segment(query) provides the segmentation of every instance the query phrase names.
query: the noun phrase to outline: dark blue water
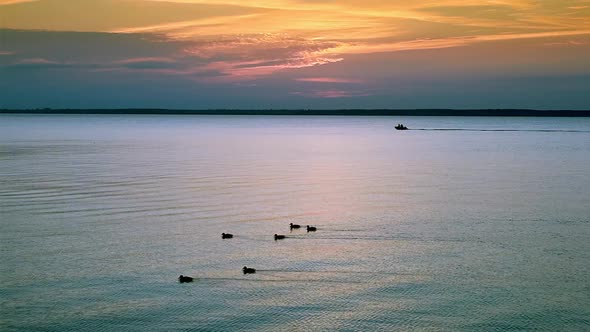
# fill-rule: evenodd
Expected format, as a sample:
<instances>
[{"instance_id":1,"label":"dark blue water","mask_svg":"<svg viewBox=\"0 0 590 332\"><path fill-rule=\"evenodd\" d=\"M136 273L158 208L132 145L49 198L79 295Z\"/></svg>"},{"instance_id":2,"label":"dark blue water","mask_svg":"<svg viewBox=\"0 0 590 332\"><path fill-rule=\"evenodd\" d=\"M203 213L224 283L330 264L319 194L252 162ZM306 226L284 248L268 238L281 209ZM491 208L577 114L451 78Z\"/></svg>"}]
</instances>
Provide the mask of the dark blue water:
<instances>
[{"instance_id":1,"label":"dark blue water","mask_svg":"<svg viewBox=\"0 0 590 332\"><path fill-rule=\"evenodd\" d=\"M517 330L586 331L590 329L590 119L559 118L313 117L166 116L46 116L0 115L0 331L244 331L372 331L376 330L481 331ZM289 231L289 222L317 226L318 232ZM192 284L179 284L176 279L180 273L198 278ZM399 122L422 130L394 131L393 126ZM242 275L244 265L259 269L255 275ZM221 240L222 231L236 234L232 240ZM288 235L283 241L273 241L274 233Z\"/></svg>"}]
</instances>

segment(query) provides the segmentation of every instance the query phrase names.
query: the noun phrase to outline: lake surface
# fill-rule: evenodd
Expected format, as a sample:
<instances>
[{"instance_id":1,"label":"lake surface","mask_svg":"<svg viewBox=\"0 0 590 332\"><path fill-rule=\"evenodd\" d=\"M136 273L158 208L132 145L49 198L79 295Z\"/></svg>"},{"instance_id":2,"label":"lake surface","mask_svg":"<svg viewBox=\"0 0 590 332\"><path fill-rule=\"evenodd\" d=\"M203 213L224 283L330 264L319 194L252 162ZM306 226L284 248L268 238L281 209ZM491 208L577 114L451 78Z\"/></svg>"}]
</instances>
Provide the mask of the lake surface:
<instances>
[{"instance_id":1,"label":"lake surface","mask_svg":"<svg viewBox=\"0 0 590 332\"><path fill-rule=\"evenodd\" d=\"M0 331L500 331L513 330L590 331L590 118L335 117L222 116L0 115ZM289 231L288 223L317 226L317 232ZM464 130L392 130L399 121L414 129L460 129ZM182 274L199 278L190 284L178 284L177 277ZM259 269L255 275L242 275L243 265ZM236 234L232 240L221 240L222 231ZM273 241L274 233L288 235L285 240Z\"/></svg>"}]
</instances>

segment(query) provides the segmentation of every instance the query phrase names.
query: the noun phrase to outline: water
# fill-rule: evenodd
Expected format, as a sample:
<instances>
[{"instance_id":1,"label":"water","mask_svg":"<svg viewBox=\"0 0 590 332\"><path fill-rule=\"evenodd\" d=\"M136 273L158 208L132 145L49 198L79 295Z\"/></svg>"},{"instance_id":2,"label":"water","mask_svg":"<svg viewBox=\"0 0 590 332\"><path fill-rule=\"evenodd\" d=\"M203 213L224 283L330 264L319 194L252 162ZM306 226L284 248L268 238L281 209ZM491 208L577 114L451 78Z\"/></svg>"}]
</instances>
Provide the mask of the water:
<instances>
[{"instance_id":1,"label":"water","mask_svg":"<svg viewBox=\"0 0 590 332\"><path fill-rule=\"evenodd\" d=\"M376 330L481 331L515 330L584 331L590 327L590 119L556 118L317 117L1 115L0 120L0 331L288 331L372 331ZM288 229L289 222L319 227L316 233ZM192 284L179 284L176 279L181 273L199 278ZM415 129L462 129L394 131L397 121ZM244 265L259 269L253 276L240 273ZM221 240L222 231L236 234L232 240ZM286 234L289 238L274 242L272 234Z\"/></svg>"}]
</instances>

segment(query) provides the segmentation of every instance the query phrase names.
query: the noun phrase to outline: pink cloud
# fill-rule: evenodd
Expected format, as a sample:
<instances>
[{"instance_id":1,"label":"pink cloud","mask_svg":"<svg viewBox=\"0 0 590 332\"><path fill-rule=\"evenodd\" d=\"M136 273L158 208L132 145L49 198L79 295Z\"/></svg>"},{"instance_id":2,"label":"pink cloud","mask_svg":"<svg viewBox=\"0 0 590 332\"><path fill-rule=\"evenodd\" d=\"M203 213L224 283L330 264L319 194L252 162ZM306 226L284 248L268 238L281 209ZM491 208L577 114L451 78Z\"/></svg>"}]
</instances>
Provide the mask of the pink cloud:
<instances>
[{"instance_id":1,"label":"pink cloud","mask_svg":"<svg viewBox=\"0 0 590 332\"><path fill-rule=\"evenodd\" d=\"M299 81L305 82L322 83L336 83L353 84L357 84L364 83L364 81L356 79L339 78L331 77L311 77L307 78L298 78L294 80Z\"/></svg>"},{"instance_id":2,"label":"pink cloud","mask_svg":"<svg viewBox=\"0 0 590 332\"><path fill-rule=\"evenodd\" d=\"M43 58L27 58L25 59L21 59L10 65L11 67L18 68L43 69L67 68L74 66L72 63L60 62L50 60Z\"/></svg>"},{"instance_id":3,"label":"pink cloud","mask_svg":"<svg viewBox=\"0 0 590 332\"><path fill-rule=\"evenodd\" d=\"M175 61L171 59L163 57L139 57L135 58L131 58L118 61L119 64L127 64L142 63L148 62L169 63L174 63Z\"/></svg>"},{"instance_id":4,"label":"pink cloud","mask_svg":"<svg viewBox=\"0 0 590 332\"><path fill-rule=\"evenodd\" d=\"M256 34L254 35L244 35L225 37L221 40L196 42L194 46L185 49L186 53L206 63L201 69L206 70L215 70L226 74L220 79L227 80L247 80L262 76L267 76L282 70L319 66L331 63L342 61L341 57L326 53L330 49L336 47L340 43L310 40L287 36L283 34Z\"/></svg>"},{"instance_id":5,"label":"pink cloud","mask_svg":"<svg viewBox=\"0 0 590 332\"><path fill-rule=\"evenodd\" d=\"M363 91L352 91L342 90L330 89L328 90L322 90L307 92L296 91L289 94L305 97L312 98L343 98L358 97L369 96L373 94Z\"/></svg>"},{"instance_id":6,"label":"pink cloud","mask_svg":"<svg viewBox=\"0 0 590 332\"><path fill-rule=\"evenodd\" d=\"M195 72L204 71L216 71L223 75L208 78L207 81L242 81L255 79L264 76L268 76L280 71L290 69L296 69L317 66L342 61L341 58L332 59L328 58L322 58L306 59L302 58L300 59L288 59L282 60L278 59L242 61L238 60L232 61L216 61L195 69Z\"/></svg>"},{"instance_id":7,"label":"pink cloud","mask_svg":"<svg viewBox=\"0 0 590 332\"><path fill-rule=\"evenodd\" d=\"M42 58L29 58L27 59L23 59L17 62L18 64L27 65L36 65L40 64L45 65L49 65L58 64L58 62L52 61Z\"/></svg>"}]
</instances>

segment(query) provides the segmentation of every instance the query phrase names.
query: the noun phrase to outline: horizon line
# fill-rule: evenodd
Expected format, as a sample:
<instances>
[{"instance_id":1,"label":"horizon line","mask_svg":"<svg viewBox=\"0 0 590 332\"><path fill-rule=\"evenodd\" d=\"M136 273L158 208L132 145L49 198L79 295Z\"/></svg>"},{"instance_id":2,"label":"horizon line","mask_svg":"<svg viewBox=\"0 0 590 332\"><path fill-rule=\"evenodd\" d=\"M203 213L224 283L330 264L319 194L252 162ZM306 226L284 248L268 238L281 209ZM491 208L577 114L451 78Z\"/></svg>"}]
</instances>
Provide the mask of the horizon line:
<instances>
[{"instance_id":1,"label":"horizon line","mask_svg":"<svg viewBox=\"0 0 590 332\"><path fill-rule=\"evenodd\" d=\"M14 109L4 108L0 110L0 114L109 114L114 115L119 114L152 115L283 115L338 116L461 116L539 116L562 117L590 117L590 109L584 110L561 109L541 110L537 109L503 108L465 109L441 108L393 109L380 108L366 109L351 108L347 109L233 109L218 108L214 109L182 109L160 108L44 108Z\"/></svg>"}]
</instances>

